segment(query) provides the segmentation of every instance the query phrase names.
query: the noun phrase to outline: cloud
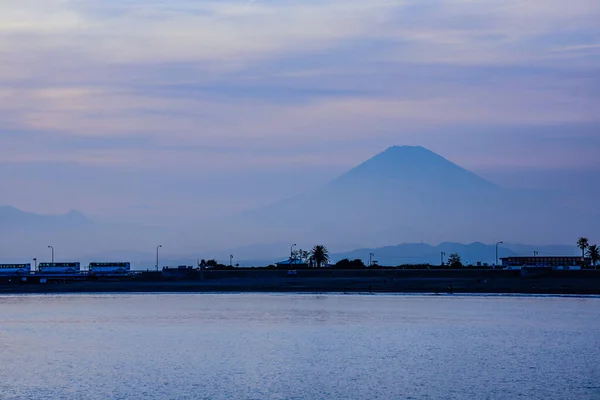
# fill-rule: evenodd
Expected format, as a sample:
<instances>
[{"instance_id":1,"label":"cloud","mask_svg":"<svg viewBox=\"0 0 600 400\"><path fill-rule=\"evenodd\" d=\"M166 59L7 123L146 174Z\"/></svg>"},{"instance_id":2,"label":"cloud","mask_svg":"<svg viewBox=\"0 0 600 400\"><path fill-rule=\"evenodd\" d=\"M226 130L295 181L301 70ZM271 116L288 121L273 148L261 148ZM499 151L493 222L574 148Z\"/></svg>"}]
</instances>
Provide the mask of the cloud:
<instances>
[{"instance_id":1,"label":"cloud","mask_svg":"<svg viewBox=\"0 0 600 400\"><path fill-rule=\"evenodd\" d=\"M587 44L567 46L564 46L551 49L551 51L556 52L583 52L594 51L598 49L600 49L600 43L594 43L590 44Z\"/></svg>"},{"instance_id":2,"label":"cloud","mask_svg":"<svg viewBox=\"0 0 600 400\"><path fill-rule=\"evenodd\" d=\"M190 2L182 1L168 3L152 1L141 4L108 2L102 6L92 6L87 2L70 1L45 3L39 10L35 1L27 8L18 7L16 1L4 5L0 24L4 35L14 40L1 47L11 50L24 44L34 51L45 51L69 47L77 55L101 62L120 63L142 63L157 60L173 62L189 61L200 62L242 62L284 52L294 53L326 49L336 42L369 35L373 19L384 18L386 13L394 7L390 1L375 0L368 3L353 0L349 1L257 3L225 1Z\"/></svg>"},{"instance_id":3,"label":"cloud","mask_svg":"<svg viewBox=\"0 0 600 400\"><path fill-rule=\"evenodd\" d=\"M595 0L468 1L464 0L281 0L275 1L197 0L2 0L0 6L0 201L34 211L61 212L74 208L96 216L124 221L172 223L252 208L312 189L392 144L423 145L473 170L500 171L520 166L545 170L574 169L597 171L600 143L594 138L600 125L599 37L600 4Z\"/></svg>"},{"instance_id":4,"label":"cloud","mask_svg":"<svg viewBox=\"0 0 600 400\"><path fill-rule=\"evenodd\" d=\"M15 162L66 160L97 165L148 165L147 160L159 160L166 169L214 162L219 156L213 148L233 145L239 153L247 149L262 157L238 156L239 165L286 163L292 159L305 164L321 163L322 157L307 142L320 143L329 148L393 138L401 142L403 132L444 131L447 126L529 126L598 123L598 78L594 76L599 61L597 44L600 4L589 0L511 2L350 0L254 2L240 1L162 1L6 0L0 6L0 84L0 130L29 133L19 138L0 133L0 155ZM305 147L305 153L283 158L279 153ZM191 161L182 158L191 148L204 156ZM81 147L82 140L90 140L97 148Z\"/></svg>"},{"instance_id":5,"label":"cloud","mask_svg":"<svg viewBox=\"0 0 600 400\"><path fill-rule=\"evenodd\" d=\"M115 2L111 1L96 4L88 1L27 1L8 0L0 8L0 31L6 39L0 46L6 53L25 48L44 56L55 51L69 50L73 56L84 58L90 62L135 64L156 62L191 62L218 63L214 68L219 71L238 70L250 63L287 54L312 54L331 50L337 46L355 41L380 40L394 44L390 50L404 61L417 62L530 62L559 56L547 53L545 44L540 46L539 40L549 36L564 35L565 45L578 46L582 34L597 34L596 22L600 16L600 5L586 0L571 1L567 6L561 1L537 1L508 3L499 1L477 2L466 1L430 2L375 0L368 1L350 0L258 2L232 1Z\"/></svg>"}]
</instances>

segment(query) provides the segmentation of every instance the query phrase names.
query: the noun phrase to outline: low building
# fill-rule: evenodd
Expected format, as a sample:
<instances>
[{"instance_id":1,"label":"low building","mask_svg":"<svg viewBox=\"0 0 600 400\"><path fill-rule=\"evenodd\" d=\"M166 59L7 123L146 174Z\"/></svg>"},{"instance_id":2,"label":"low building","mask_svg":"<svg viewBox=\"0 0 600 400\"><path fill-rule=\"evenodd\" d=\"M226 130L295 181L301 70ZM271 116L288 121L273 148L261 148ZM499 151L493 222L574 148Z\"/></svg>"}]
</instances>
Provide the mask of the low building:
<instances>
[{"instance_id":1,"label":"low building","mask_svg":"<svg viewBox=\"0 0 600 400\"><path fill-rule=\"evenodd\" d=\"M296 268L304 268L309 267L307 263L300 259L288 259L276 263L277 268L278 267L287 268L291 267Z\"/></svg>"},{"instance_id":2,"label":"low building","mask_svg":"<svg viewBox=\"0 0 600 400\"><path fill-rule=\"evenodd\" d=\"M195 274L199 271L191 266L182 265L177 267L169 267L167 266L163 267L161 272L163 277L172 278L181 278Z\"/></svg>"},{"instance_id":3,"label":"low building","mask_svg":"<svg viewBox=\"0 0 600 400\"><path fill-rule=\"evenodd\" d=\"M501 258L501 264L504 269L510 269L517 270L526 267L543 267L547 268L549 267L555 270L577 270L581 269L582 263L582 257L578 256L514 256L512 257L505 257ZM585 257L584 264L585 267L591 267L591 259Z\"/></svg>"}]
</instances>

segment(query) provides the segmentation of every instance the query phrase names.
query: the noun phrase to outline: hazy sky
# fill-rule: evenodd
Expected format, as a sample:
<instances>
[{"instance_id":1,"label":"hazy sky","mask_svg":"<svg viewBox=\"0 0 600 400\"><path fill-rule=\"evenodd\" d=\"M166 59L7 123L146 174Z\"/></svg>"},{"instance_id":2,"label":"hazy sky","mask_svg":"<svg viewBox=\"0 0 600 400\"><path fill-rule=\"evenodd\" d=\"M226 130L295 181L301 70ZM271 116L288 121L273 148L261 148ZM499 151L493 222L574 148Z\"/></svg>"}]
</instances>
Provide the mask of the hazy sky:
<instances>
[{"instance_id":1,"label":"hazy sky","mask_svg":"<svg viewBox=\"0 0 600 400\"><path fill-rule=\"evenodd\" d=\"M0 8L0 202L36 212L61 212L75 208L95 217L163 221L193 215L223 214L260 205L313 188L391 145L420 144L501 184L529 187L573 184L572 175L597 185L600 168L600 6L598 0L461 1L323 0L286 1L106 0L2 0Z\"/></svg>"}]
</instances>

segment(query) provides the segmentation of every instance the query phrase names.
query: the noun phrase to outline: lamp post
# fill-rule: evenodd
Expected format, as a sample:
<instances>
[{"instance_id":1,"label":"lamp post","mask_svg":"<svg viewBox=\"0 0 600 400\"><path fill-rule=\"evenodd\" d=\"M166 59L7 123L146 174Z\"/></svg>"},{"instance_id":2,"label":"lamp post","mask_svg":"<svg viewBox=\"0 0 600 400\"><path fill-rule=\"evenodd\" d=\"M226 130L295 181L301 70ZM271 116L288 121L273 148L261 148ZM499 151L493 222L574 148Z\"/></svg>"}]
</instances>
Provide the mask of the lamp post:
<instances>
[{"instance_id":1,"label":"lamp post","mask_svg":"<svg viewBox=\"0 0 600 400\"><path fill-rule=\"evenodd\" d=\"M374 253L369 253L369 267L373 266L372 265L372 259L374 255Z\"/></svg>"},{"instance_id":2,"label":"lamp post","mask_svg":"<svg viewBox=\"0 0 600 400\"><path fill-rule=\"evenodd\" d=\"M496 243L496 261L495 265L497 269L498 267L498 245L503 243L503 241L500 241Z\"/></svg>"},{"instance_id":3,"label":"lamp post","mask_svg":"<svg viewBox=\"0 0 600 400\"><path fill-rule=\"evenodd\" d=\"M37 271L37 258L33 258L34 264L34 271Z\"/></svg>"},{"instance_id":4,"label":"lamp post","mask_svg":"<svg viewBox=\"0 0 600 400\"><path fill-rule=\"evenodd\" d=\"M293 252L293 248L298 245L294 244L292 244L290 248L290 264L291 266L293 259L294 261Z\"/></svg>"},{"instance_id":5,"label":"lamp post","mask_svg":"<svg viewBox=\"0 0 600 400\"><path fill-rule=\"evenodd\" d=\"M229 257L230 257L230 264L228 265L232 266L232 262L233 256L231 253Z\"/></svg>"},{"instance_id":6,"label":"lamp post","mask_svg":"<svg viewBox=\"0 0 600 400\"><path fill-rule=\"evenodd\" d=\"M156 270L158 273L159 261L159 248L163 247L161 246L163 245L158 245L156 249Z\"/></svg>"},{"instance_id":7,"label":"lamp post","mask_svg":"<svg viewBox=\"0 0 600 400\"><path fill-rule=\"evenodd\" d=\"M446 254L445 252L441 252L441 266L445 265L444 264L444 257Z\"/></svg>"},{"instance_id":8,"label":"lamp post","mask_svg":"<svg viewBox=\"0 0 600 400\"><path fill-rule=\"evenodd\" d=\"M49 246L47 247L51 249L51 254L52 254L51 258L51 262L54 263L54 248L53 246Z\"/></svg>"}]
</instances>

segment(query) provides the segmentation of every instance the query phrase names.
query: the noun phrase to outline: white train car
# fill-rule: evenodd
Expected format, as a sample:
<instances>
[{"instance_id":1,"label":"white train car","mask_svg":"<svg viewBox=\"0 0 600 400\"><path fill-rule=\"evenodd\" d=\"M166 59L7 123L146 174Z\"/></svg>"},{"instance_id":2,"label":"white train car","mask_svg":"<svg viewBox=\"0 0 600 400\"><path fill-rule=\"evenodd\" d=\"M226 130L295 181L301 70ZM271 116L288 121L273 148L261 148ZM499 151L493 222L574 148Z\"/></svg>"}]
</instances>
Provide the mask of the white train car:
<instances>
[{"instance_id":1,"label":"white train car","mask_svg":"<svg viewBox=\"0 0 600 400\"><path fill-rule=\"evenodd\" d=\"M65 262L63 263L40 263L38 266L39 273L44 274L80 274L80 262Z\"/></svg>"},{"instance_id":2,"label":"white train car","mask_svg":"<svg viewBox=\"0 0 600 400\"><path fill-rule=\"evenodd\" d=\"M129 274L131 270L129 262L93 262L89 264L89 274L98 276L105 275L124 275Z\"/></svg>"},{"instance_id":3,"label":"white train car","mask_svg":"<svg viewBox=\"0 0 600 400\"><path fill-rule=\"evenodd\" d=\"M0 264L0 275L27 275L31 274L31 264Z\"/></svg>"}]
</instances>

